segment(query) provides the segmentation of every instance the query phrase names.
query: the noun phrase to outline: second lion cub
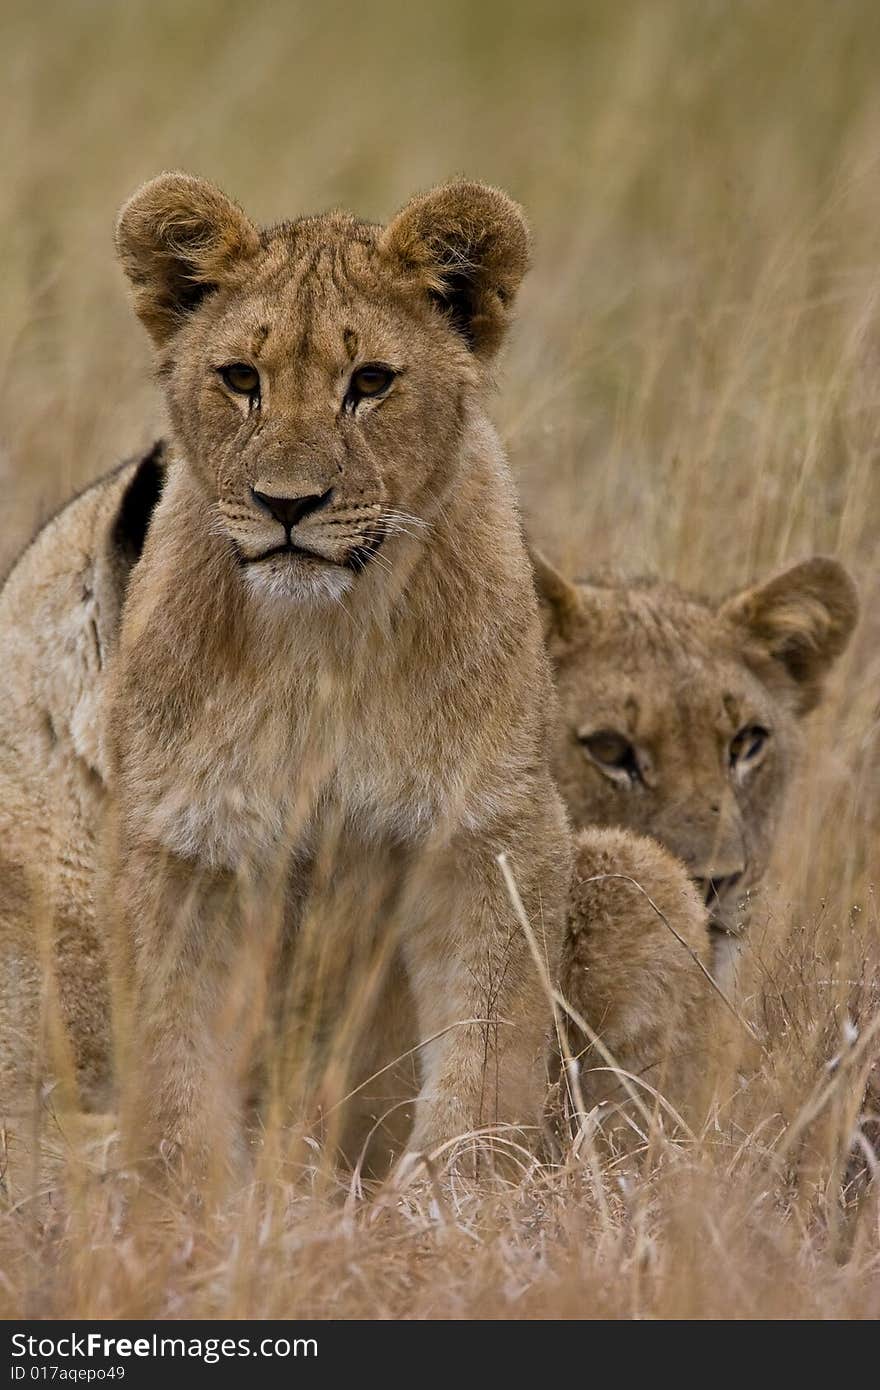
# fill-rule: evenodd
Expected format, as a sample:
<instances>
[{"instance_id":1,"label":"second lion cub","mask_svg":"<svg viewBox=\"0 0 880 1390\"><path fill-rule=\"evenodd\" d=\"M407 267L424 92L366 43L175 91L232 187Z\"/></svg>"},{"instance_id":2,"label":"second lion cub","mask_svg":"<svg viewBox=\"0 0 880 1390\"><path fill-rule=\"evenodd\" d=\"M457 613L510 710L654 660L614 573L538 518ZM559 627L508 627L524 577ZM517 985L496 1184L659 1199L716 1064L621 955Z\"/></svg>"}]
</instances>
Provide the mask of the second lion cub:
<instances>
[{"instance_id":1,"label":"second lion cub","mask_svg":"<svg viewBox=\"0 0 880 1390\"><path fill-rule=\"evenodd\" d=\"M554 742L553 769L576 829L576 873L562 975L569 998L625 1068L657 1082L666 1067L671 1096L684 1107L696 1103L721 1005L694 958L730 993L735 989L735 965L748 923L751 897L761 886L800 757L803 718L821 699L824 679L849 642L859 612L855 585L841 563L816 556L713 604L660 582L569 582L537 552L532 556L562 711ZM592 1099L617 1089L613 1075L601 1071L584 1087Z\"/></svg>"}]
</instances>

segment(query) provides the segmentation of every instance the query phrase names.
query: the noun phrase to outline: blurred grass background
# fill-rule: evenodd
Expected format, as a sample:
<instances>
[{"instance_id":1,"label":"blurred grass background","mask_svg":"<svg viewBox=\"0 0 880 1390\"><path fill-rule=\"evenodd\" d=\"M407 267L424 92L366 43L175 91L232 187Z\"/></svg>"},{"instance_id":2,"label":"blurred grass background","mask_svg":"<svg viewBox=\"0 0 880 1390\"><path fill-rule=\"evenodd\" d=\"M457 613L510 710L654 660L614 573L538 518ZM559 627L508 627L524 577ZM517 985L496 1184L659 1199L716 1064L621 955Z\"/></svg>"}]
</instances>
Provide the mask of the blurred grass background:
<instances>
[{"instance_id":1,"label":"blurred grass background","mask_svg":"<svg viewBox=\"0 0 880 1390\"><path fill-rule=\"evenodd\" d=\"M163 168L182 167L218 181L263 222L339 204L381 221L417 189L460 172L502 184L524 203L535 231L535 254L497 412L523 483L526 505L545 538L587 563L608 560L662 567L688 582L735 583L757 567L816 545L857 551L868 544L876 414L871 379L876 345L880 10L866 2L679 0L420 4L258 3L49 0L39 7L4 5L2 58L3 382L9 407L2 421L16 524L25 529L50 503L148 437L155 411L146 346L127 308L109 237L117 206L138 183ZM4 555L18 542L12 526L3 529Z\"/></svg>"},{"instance_id":2,"label":"blurred grass background","mask_svg":"<svg viewBox=\"0 0 880 1390\"><path fill-rule=\"evenodd\" d=\"M0 455L5 504L0 569L8 564L32 529L73 490L153 438L163 425L145 337L130 312L112 249L113 216L137 183L164 168L181 167L218 181L264 223L338 204L381 221L416 191L459 172L501 184L524 203L534 229L534 268L524 290L495 410L519 478L528 522L539 541L574 573L610 563L719 593L778 563L819 549L840 554L857 572L869 612L846 692L856 726L835 724L834 746L846 759L824 768L844 783L858 749L861 797L870 797L878 668L867 659L875 649L880 515L878 328L880 189L880 8L868 1L653 0L422 4L260 3L75 0L32 5L3 5L0 220L3 228Z\"/></svg>"},{"instance_id":3,"label":"blurred grass background","mask_svg":"<svg viewBox=\"0 0 880 1390\"><path fill-rule=\"evenodd\" d=\"M140 181L174 166L214 179L264 223L337 204L383 221L416 190L459 173L501 184L524 203L534 231L534 262L500 380L495 415L509 446L531 531L558 561L577 574L611 563L632 572L655 571L715 595L781 562L819 549L839 554L855 571L866 607L860 635L810 740L806 786L795 802L774 873L777 906L766 918L785 946L773 1008L791 1051L782 1069L796 1089L834 1035L850 1001L838 978L853 978L880 938L874 894L880 770L877 747L880 442L878 303L880 271L880 7L871 0L506 0L360 4L214 0L44 0L39 6L2 2L0 57L0 215L3 255L0 283L0 470L4 499L0 568L5 568L35 526L74 489L152 439L163 426L145 338L130 312L111 246L115 210ZM668 1305L705 1312L697 1282Z\"/></svg>"}]
</instances>

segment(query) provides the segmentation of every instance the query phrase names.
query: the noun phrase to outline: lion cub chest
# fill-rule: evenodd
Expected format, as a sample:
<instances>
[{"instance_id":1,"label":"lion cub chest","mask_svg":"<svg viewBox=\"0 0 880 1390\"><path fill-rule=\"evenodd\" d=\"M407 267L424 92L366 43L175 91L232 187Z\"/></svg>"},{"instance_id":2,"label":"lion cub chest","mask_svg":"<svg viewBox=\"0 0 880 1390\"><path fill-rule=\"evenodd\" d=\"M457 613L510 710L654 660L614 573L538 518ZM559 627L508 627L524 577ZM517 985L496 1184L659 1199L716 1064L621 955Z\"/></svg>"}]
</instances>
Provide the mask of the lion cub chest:
<instances>
[{"instance_id":1,"label":"lion cub chest","mask_svg":"<svg viewBox=\"0 0 880 1390\"><path fill-rule=\"evenodd\" d=\"M220 684L205 695L196 724L181 735L167 755L151 817L152 834L168 851L216 870L235 871L300 849L314 840L324 816L340 816L371 838L401 840L421 835L441 812L439 781L396 736L386 700L351 699L345 683L301 678L291 687L270 684L270 695Z\"/></svg>"},{"instance_id":2,"label":"lion cub chest","mask_svg":"<svg viewBox=\"0 0 880 1390\"><path fill-rule=\"evenodd\" d=\"M234 871L267 858L298 838L302 831L297 811L307 804L309 785L320 778L318 751L309 749L307 712L292 710L288 701L256 698L246 689L232 689L221 683L206 693L197 718L168 742L154 785L150 818L151 833L168 851L187 859L195 859L211 869Z\"/></svg>"}]
</instances>

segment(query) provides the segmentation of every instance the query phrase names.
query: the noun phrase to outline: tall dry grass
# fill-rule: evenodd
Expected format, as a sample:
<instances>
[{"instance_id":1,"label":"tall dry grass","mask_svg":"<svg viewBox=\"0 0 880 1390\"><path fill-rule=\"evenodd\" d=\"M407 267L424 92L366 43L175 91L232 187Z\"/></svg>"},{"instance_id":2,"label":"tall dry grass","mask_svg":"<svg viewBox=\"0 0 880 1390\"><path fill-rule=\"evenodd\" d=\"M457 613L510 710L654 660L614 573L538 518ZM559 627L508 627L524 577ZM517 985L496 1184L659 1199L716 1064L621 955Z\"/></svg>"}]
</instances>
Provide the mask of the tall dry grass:
<instances>
[{"instance_id":1,"label":"tall dry grass","mask_svg":"<svg viewBox=\"0 0 880 1390\"><path fill-rule=\"evenodd\" d=\"M519 476L529 525L548 551L576 572L606 564L657 572L715 595L782 561L820 550L838 553L860 580L865 619L827 705L811 726L808 761L752 931L749 1012L763 1048L743 1056L739 1082L704 1133L673 1143L655 1127L634 1160L587 1145L558 1164L525 1164L520 1181L470 1181L459 1169L401 1192L357 1193L321 1152L295 1165L267 1141L254 1183L201 1214L174 1200L134 1231L124 1194L60 1127L47 1135L59 1155L60 1178L31 1192L9 1182L0 1221L0 1312L38 1316L637 1317L872 1317L880 1312L880 1181L870 1182L878 1124L861 1107L872 1050L859 1051L880 1005L872 980L880 949L876 878L880 811L878 557L880 514L880 87L880 12L871 0L715 0L609 0L427 4L189 1L48 0L3 8L0 214L5 258L0 289L3 511L0 564L10 561L35 524L71 492L162 429L146 344L127 307L109 236L115 208L137 182L163 168L180 166L218 180L264 222L337 203L382 219L416 189L460 171L505 185L527 206L535 234L535 262L501 380L496 413Z\"/></svg>"}]
</instances>

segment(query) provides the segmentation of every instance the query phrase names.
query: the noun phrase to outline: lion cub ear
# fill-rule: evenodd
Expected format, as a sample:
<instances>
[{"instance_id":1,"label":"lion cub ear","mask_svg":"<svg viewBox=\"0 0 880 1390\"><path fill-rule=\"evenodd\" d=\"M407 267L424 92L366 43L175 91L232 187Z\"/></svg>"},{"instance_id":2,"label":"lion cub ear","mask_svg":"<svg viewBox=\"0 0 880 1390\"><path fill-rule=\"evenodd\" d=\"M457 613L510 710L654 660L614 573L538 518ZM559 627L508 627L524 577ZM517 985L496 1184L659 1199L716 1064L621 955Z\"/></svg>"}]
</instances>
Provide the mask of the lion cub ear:
<instances>
[{"instance_id":1,"label":"lion cub ear","mask_svg":"<svg viewBox=\"0 0 880 1390\"><path fill-rule=\"evenodd\" d=\"M744 590L723 602L718 614L744 637L746 659L765 666L768 660L778 664L798 691L798 713L804 714L812 710L821 698L824 678L846 647L856 624L859 607L857 589L847 570L836 560L826 557L815 557L791 567L762 584Z\"/></svg>"},{"instance_id":2,"label":"lion cub ear","mask_svg":"<svg viewBox=\"0 0 880 1390\"><path fill-rule=\"evenodd\" d=\"M528 543L527 548L532 565L536 590L538 595L544 629L545 642L552 646L554 639L563 643L569 639L579 622L586 615L580 589L562 575L536 547Z\"/></svg>"},{"instance_id":3,"label":"lion cub ear","mask_svg":"<svg viewBox=\"0 0 880 1390\"><path fill-rule=\"evenodd\" d=\"M259 233L240 208L209 182L180 173L165 173L142 186L121 209L116 226L116 246L119 259L134 291L134 307L157 346L166 341L209 292L216 288L237 262L256 254L260 247Z\"/></svg>"},{"instance_id":4,"label":"lion cub ear","mask_svg":"<svg viewBox=\"0 0 880 1390\"><path fill-rule=\"evenodd\" d=\"M489 358L497 351L508 323L511 305L529 263L529 234L522 209L502 191L476 182L456 181L413 199L390 223L381 239L384 251L421 280L427 294L478 357Z\"/></svg>"}]
</instances>

